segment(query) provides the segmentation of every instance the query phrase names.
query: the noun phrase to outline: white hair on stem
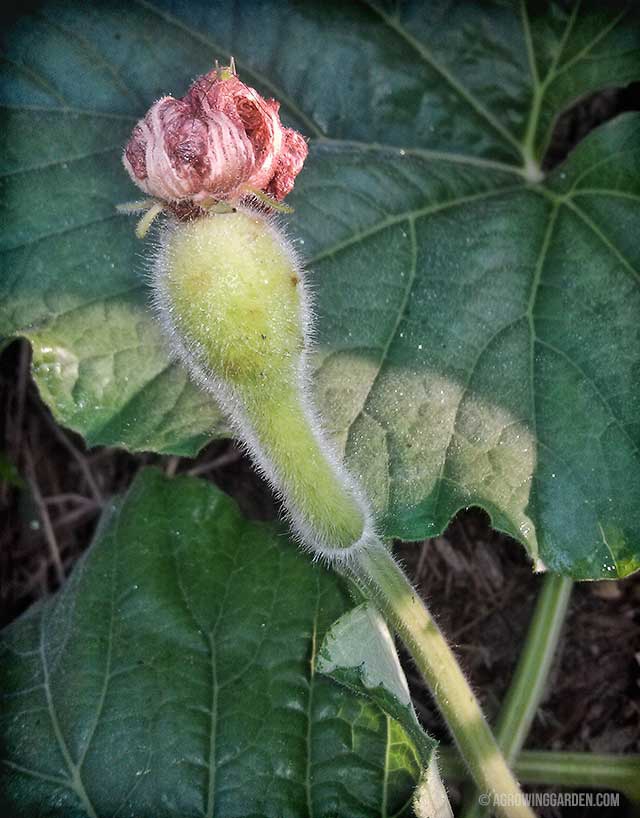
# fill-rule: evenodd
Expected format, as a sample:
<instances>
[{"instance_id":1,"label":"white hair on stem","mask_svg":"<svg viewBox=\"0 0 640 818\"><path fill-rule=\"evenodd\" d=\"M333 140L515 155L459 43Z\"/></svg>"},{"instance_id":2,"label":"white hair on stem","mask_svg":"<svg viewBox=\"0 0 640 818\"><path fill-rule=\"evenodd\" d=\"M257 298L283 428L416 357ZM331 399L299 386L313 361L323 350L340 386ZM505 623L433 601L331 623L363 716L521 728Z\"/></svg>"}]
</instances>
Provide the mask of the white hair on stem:
<instances>
[{"instance_id":1,"label":"white hair on stem","mask_svg":"<svg viewBox=\"0 0 640 818\"><path fill-rule=\"evenodd\" d=\"M283 251L298 285L297 318L300 335L290 349L283 333L281 353L297 355L295 367L281 368L278 381L278 364L274 365L274 389L264 413L274 411L273 395L283 386L282 371L294 381L296 407L304 425L303 443L310 444L311 457L322 458L324 473L310 464L306 482L302 471L295 472L295 446L277 462L269 453L269 444L278 454L283 429L266 430L267 446L262 442L251 418L252 405L245 405L237 372L249 378L250 387L244 392L253 398L251 381L257 370L242 370L248 359L237 359L236 384L232 383L233 373L215 372L202 343L181 330L178 312L173 304L168 285L172 261L169 250L171 239L187 226L173 219L160 228L150 271L154 305L173 356L183 362L197 384L215 398L231 422L232 427L260 473L269 481L279 498L294 533L303 549L350 577L368 598L372 599L384 613L408 647L420 671L430 687L461 752L481 790L523 799L519 787L498 747L475 696L440 630L401 568L376 532L373 514L363 492L329 442L311 399L311 380L308 360L314 329L314 318L309 291L299 259L272 219L248 209L244 212L261 220ZM329 478L330 484L320 506L309 505L309 513L292 497L294 481L302 476L301 485L305 492L314 487L313 478ZM529 806L521 799L516 806L499 810L509 818L535 818ZM332 510L338 518L344 509L358 517L357 526L332 527ZM222 369L234 363L233 359L220 357ZM254 351L250 344L240 353L251 357ZM196 335L208 340L198 324ZM335 531L335 542L326 534ZM359 531L350 543L351 531ZM292 408L284 399L285 412ZM189 248L197 255L201 248ZM188 299L194 296L187 287ZM285 445L291 442L284 433Z\"/></svg>"},{"instance_id":2,"label":"white hair on stem","mask_svg":"<svg viewBox=\"0 0 640 818\"><path fill-rule=\"evenodd\" d=\"M213 371L201 344L185 337L176 318L174 305L167 289L167 277L170 263L168 248L171 239L183 224L172 217L159 227L148 273L153 295L153 305L173 357L181 361L199 387L208 392L220 405L241 445L249 454L257 470L273 488L282 506L283 511L301 547L323 562L348 569L354 555L362 549L379 541L371 508L362 490L345 466L327 437L311 398L311 380L309 353L315 339L315 317L308 282L298 255L275 217L250 208L237 208L253 217L260 218L273 239L285 254L298 281L299 313L297 317L302 332L303 346L295 370L295 391L310 432L330 468L335 481L355 502L362 517L362 534L348 546L340 546L328 540L325 533L316 529L290 495L287 464L275 462L261 441L247 413L243 399L234 385L226 382L223 374ZM331 517L331 508L326 508L326 514Z\"/></svg>"}]
</instances>

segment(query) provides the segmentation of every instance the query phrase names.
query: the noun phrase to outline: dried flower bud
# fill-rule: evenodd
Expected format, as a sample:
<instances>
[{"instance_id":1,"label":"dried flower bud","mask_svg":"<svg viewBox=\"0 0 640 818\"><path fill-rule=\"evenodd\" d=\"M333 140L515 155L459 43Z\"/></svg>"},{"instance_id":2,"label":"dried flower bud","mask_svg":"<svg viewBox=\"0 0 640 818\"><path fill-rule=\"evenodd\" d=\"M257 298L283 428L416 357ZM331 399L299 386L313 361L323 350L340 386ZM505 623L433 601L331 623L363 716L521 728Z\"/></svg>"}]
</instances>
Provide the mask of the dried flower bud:
<instances>
[{"instance_id":1,"label":"dried flower bud","mask_svg":"<svg viewBox=\"0 0 640 818\"><path fill-rule=\"evenodd\" d=\"M135 127L124 152L123 162L133 181L149 195L173 203L188 200L196 204L210 201L235 201L254 188L280 201L290 192L307 156L307 144L298 132L283 127L278 114L279 102L266 100L236 77L232 68L213 71L195 81L181 100L168 96L157 101Z\"/></svg>"}]
</instances>

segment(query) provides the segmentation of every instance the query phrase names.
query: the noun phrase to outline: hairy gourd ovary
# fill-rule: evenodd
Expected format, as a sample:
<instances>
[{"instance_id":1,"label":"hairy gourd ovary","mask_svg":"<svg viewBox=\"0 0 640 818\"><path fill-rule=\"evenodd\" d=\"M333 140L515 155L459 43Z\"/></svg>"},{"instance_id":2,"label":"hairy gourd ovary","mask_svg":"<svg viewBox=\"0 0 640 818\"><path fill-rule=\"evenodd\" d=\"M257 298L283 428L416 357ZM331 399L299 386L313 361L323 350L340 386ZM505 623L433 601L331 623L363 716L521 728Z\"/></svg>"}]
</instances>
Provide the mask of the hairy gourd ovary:
<instances>
[{"instance_id":1,"label":"hairy gourd ovary","mask_svg":"<svg viewBox=\"0 0 640 818\"><path fill-rule=\"evenodd\" d=\"M175 351L201 385L214 395L223 408L261 471L274 487L303 546L330 560L344 559L375 537L371 515L364 497L326 441L310 401L306 358L312 318L304 277L292 248L267 216L249 209L210 215L188 222L172 222L163 229L154 268L155 299L158 312Z\"/></svg>"}]
</instances>

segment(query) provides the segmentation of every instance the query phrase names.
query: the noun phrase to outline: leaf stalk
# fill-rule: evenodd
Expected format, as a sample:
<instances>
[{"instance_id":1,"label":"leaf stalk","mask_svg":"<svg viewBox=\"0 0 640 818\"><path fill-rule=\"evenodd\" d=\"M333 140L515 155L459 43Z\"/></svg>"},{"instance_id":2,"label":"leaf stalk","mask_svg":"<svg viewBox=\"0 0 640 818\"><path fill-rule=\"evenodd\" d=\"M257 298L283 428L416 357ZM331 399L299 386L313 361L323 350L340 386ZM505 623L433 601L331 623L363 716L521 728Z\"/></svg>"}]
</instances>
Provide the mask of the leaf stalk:
<instances>
[{"instance_id":1,"label":"leaf stalk","mask_svg":"<svg viewBox=\"0 0 640 818\"><path fill-rule=\"evenodd\" d=\"M509 805L498 808L505 818L531 818L534 814L528 806L516 780L509 768L483 715L481 708L450 647L428 610L391 554L380 540L356 552L348 571L364 594L375 602L402 639L427 683L464 760L477 784L485 793L498 795Z\"/></svg>"},{"instance_id":2,"label":"leaf stalk","mask_svg":"<svg viewBox=\"0 0 640 818\"><path fill-rule=\"evenodd\" d=\"M514 771L521 781L529 785L554 786L565 788L588 788L620 791L632 801L640 802L640 780L638 773L640 766L640 755L599 754L588 752L574 752L526 750L521 752L514 764ZM438 753L439 768L444 778L453 781L467 780L470 776L455 747L441 747Z\"/></svg>"},{"instance_id":3,"label":"leaf stalk","mask_svg":"<svg viewBox=\"0 0 640 818\"><path fill-rule=\"evenodd\" d=\"M516 760L529 732L545 690L546 684L567 612L573 586L572 579L548 573L544 578L542 590L539 595L522 652L498 719L494 734L506 761L511 765ZM476 818L486 813L479 803L477 790L473 788L468 794L461 818Z\"/></svg>"}]
</instances>

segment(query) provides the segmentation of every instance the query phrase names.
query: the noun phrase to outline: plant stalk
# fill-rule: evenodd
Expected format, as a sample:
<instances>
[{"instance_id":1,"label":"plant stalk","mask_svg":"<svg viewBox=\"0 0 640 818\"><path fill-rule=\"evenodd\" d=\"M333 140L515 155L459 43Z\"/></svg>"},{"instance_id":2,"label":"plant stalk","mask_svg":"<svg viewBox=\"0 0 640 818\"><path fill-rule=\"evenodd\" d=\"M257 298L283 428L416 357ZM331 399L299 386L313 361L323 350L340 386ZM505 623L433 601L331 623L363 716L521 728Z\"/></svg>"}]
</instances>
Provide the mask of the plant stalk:
<instances>
[{"instance_id":1,"label":"plant stalk","mask_svg":"<svg viewBox=\"0 0 640 818\"><path fill-rule=\"evenodd\" d=\"M506 758L514 762L525 741L545 690L547 680L565 620L573 586L572 579L548 573L544 578L543 587L538 598L522 652L497 722L495 733L498 742Z\"/></svg>"},{"instance_id":2,"label":"plant stalk","mask_svg":"<svg viewBox=\"0 0 640 818\"><path fill-rule=\"evenodd\" d=\"M363 592L376 603L406 645L429 687L465 762L477 784L484 793L502 796L510 805L497 808L507 818L533 818L534 814L527 804L516 780L509 768L483 715L479 704L452 651L421 598L416 593L405 575L382 542L379 541L357 552L349 571Z\"/></svg>"},{"instance_id":3,"label":"plant stalk","mask_svg":"<svg viewBox=\"0 0 640 818\"><path fill-rule=\"evenodd\" d=\"M514 771L522 782L530 785L555 786L566 788L588 788L620 791L632 801L640 802L640 755L593 754L595 753L539 751L526 750L521 752L514 764ZM438 764L443 778L458 781L468 780L469 775L455 748L441 746L438 751Z\"/></svg>"},{"instance_id":4,"label":"plant stalk","mask_svg":"<svg viewBox=\"0 0 640 818\"><path fill-rule=\"evenodd\" d=\"M571 579L548 573L544 578L542 590L539 595L523 648L510 686L500 713L494 733L498 744L507 762L513 764L525 741L545 690L546 683L565 619L573 585ZM477 790L472 788L466 798L461 818L477 818L487 812L480 804Z\"/></svg>"}]
</instances>

